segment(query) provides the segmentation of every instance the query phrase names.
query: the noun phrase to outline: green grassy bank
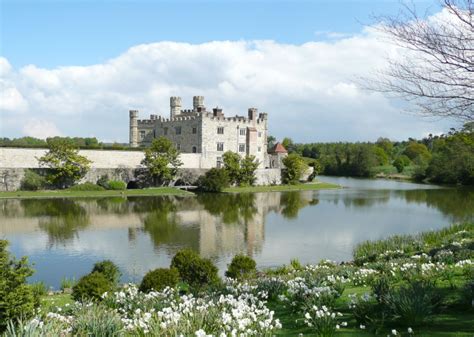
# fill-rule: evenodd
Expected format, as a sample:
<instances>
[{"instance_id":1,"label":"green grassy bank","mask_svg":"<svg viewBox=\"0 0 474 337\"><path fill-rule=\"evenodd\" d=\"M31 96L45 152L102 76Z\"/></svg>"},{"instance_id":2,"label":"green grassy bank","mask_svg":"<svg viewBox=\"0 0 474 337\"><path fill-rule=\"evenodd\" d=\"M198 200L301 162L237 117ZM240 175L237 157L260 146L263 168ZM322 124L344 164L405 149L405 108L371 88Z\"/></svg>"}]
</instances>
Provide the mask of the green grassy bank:
<instances>
[{"instance_id":1,"label":"green grassy bank","mask_svg":"<svg viewBox=\"0 0 474 337\"><path fill-rule=\"evenodd\" d=\"M74 198L97 197L106 197L129 196L151 196L174 195L194 195L191 192L171 187L161 187L159 188L133 189L125 190L114 190L92 191L55 190L27 191L0 192L0 199L5 198Z\"/></svg>"},{"instance_id":2,"label":"green grassy bank","mask_svg":"<svg viewBox=\"0 0 474 337\"><path fill-rule=\"evenodd\" d=\"M296 191L315 190L332 189L336 189L341 187L335 184L320 182L309 183L292 185L285 185L263 186L259 186L237 187L230 187L223 190L223 192L228 193L246 193L269 192L273 192Z\"/></svg>"}]
</instances>

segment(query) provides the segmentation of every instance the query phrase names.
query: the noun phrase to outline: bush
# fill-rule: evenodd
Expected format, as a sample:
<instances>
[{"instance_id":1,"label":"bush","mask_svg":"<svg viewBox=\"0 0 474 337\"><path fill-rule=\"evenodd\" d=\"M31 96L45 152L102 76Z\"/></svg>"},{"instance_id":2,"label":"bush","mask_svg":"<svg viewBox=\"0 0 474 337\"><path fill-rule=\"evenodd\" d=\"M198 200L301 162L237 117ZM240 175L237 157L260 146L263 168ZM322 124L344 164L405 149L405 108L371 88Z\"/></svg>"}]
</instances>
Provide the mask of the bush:
<instances>
[{"instance_id":1,"label":"bush","mask_svg":"<svg viewBox=\"0 0 474 337\"><path fill-rule=\"evenodd\" d=\"M397 169L398 173L402 173L405 167L409 165L411 162L409 158L405 155L401 155L394 160L393 165Z\"/></svg>"},{"instance_id":2,"label":"bush","mask_svg":"<svg viewBox=\"0 0 474 337\"><path fill-rule=\"evenodd\" d=\"M8 245L8 241L4 240L0 240L0 332L4 330L9 320L16 319L20 317L29 318L33 313L36 304L33 289L26 283L26 279L33 274L33 269L29 266L27 258L24 257L18 261L11 257L7 249Z\"/></svg>"},{"instance_id":3,"label":"bush","mask_svg":"<svg viewBox=\"0 0 474 337\"><path fill-rule=\"evenodd\" d=\"M25 175L21 182L21 190L35 191L38 190L43 189L46 185L46 179L42 176L35 172L31 170L25 170Z\"/></svg>"},{"instance_id":4,"label":"bush","mask_svg":"<svg viewBox=\"0 0 474 337\"><path fill-rule=\"evenodd\" d=\"M304 160L299 155L295 153L291 153L282 160L283 164L284 164L285 168L282 173L283 173L283 182L286 184L298 184L303 174L308 168L308 166Z\"/></svg>"},{"instance_id":5,"label":"bush","mask_svg":"<svg viewBox=\"0 0 474 337\"><path fill-rule=\"evenodd\" d=\"M89 300L100 300L105 292L112 290L112 284L102 273L94 272L82 277L79 281L73 288L72 296L76 301Z\"/></svg>"},{"instance_id":6,"label":"bush","mask_svg":"<svg viewBox=\"0 0 474 337\"><path fill-rule=\"evenodd\" d=\"M104 188L98 185L92 183L86 182L87 183L78 184L68 188L69 191L101 191L105 190Z\"/></svg>"},{"instance_id":7,"label":"bush","mask_svg":"<svg viewBox=\"0 0 474 337\"><path fill-rule=\"evenodd\" d=\"M118 284L119 280L121 276L121 273L119 269L112 261L108 260L105 260L95 263L91 273L95 273L95 272L103 274L106 278L108 280L114 285Z\"/></svg>"},{"instance_id":8,"label":"bush","mask_svg":"<svg viewBox=\"0 0 474 337\"><path fill-rule=\"evenodd\" d=\"M107 189L112 190L125 190L127 186L125 182L116 180L111 180L106 184L108 185Z\"/></svg>"},{"instance_id":9,"label":"bush","mask_svg":"<svg viewBox=\"0 0 474 337\"><path fill-rule=\"evenodd\" d=\"M109 180L107 175L103 175L97 180L96 184L99 186L103 187L104 189L108 189L108 182Z\"/></svg>"},{"instance_id":10,"label":"bush","mask_svg":"<svg viewBox=\"0 0 474 337\"><path fill-rule=\"evenodd\" d=\"M206 192L221 192L225 188L230 186L229 180L227 172L223 169L213 168L208 171L203 176L199 177L197 183L199 190Z\"/></svg>"},{"instance_id":11,"label":"bush","mask_svg":"<svg viewBox=\"0 0 474 337\"><path fill-rule=\"evenodd\" d=\"M178 252L173 258L171 262L171 268L176 268L182 281L188 283L191 287L199 289L200 288L218 283L218 269L210 260L201 258L198 254L193 251L188 249L185 249Z\"/></svg>"},{"instance_id":12,"label":"bush","mask_svg":"<svg viewBox=\"0 0 474 337\"><path fill-rule=\"evenodd\" d=\"M140 285L139 290L143 292L148 292L152 290L160 291L167 287L175 287L179 281L179 273L177 269L173 268L159 268L148 272L144 277Z\"/></svg>"},{"instance_id":13,"label":"bush","mask_svg":"<svg viewBox=\"0 0 474 337\"><path fill-rule=\"evenodd\" d=\"M235 279L242 279L246 278L250 276L256 272L256 262L250 257L243 255L236 255L232 260L225 274L228 277Z\"/></svg>"},{"instance_id":14,"label":"bush","mask_svg":"<svg viewBox=\"0 0 474 337\"><path fill-rule=\"evenodd\" d=\"M434 310L439 303L440 299L432 281L411 281L408 285L390 289L390 290L387 296L387 302L394 320L402 322L409 326L416 326L421 324L427 320L434 312Z\"/></svg>"}]
</instances>

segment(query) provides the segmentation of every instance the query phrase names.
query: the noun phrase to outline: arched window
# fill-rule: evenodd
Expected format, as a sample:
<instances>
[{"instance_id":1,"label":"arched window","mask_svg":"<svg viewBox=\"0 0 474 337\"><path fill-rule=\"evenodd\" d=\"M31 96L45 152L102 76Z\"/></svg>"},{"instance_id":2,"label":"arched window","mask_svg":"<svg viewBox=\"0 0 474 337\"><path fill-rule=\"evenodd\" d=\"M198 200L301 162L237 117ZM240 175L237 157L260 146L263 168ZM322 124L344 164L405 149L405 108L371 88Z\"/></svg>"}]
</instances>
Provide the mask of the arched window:
<instances>
[{"instance_id":1,"label":"arched window","mask_svg":"<svg viewBox=\"0 0 474 337\"><path fill-rule=\"evenodd\" d=\"M197 148L198 147L194 146L192 148L192 153L197 153Z\"/></svg>"}]
</instances>

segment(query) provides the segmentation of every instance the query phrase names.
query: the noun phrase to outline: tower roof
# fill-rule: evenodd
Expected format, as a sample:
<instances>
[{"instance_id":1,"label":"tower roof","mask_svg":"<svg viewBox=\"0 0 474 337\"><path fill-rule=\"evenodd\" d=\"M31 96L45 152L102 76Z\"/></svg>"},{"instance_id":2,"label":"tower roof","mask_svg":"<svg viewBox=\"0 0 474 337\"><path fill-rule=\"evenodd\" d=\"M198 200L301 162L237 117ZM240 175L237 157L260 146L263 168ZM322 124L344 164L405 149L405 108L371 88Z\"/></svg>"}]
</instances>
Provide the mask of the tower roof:
<instances>
[{"instance_id":1,"label":"tower roof","mask_svg":"<svg viewBox=\"0 0 474 337\"><path fill-rule=\"evenodd\" d=\"M278 142L274 146L271 150L270 153L288 153L288 152L282 144Z\"/></svg>"}]
</instances>

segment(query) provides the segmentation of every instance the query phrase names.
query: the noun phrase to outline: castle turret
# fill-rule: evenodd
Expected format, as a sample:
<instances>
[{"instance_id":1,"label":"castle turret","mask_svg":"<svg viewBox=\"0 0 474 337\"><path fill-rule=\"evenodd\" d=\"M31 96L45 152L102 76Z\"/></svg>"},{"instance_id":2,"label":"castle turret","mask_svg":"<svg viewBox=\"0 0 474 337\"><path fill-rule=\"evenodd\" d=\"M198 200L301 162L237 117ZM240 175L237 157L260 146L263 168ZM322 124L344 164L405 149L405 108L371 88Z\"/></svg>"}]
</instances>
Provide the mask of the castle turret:
<instances>
[{"instance_id":1,"label":"castle turret","mask_svg":"<svg viewBox=\"0 0 474 337\"><path fill-rule=\"evenodd\" d=\"M257 118L258 109L256 108L249 108L248 111L248 119L251 120L255 121Z\"/></svg>"},{"instance_id":2,"label":"castle turret","mask_svg":"<svg viewBox=\"0 0 474 337\"><path fill-rule=\"evenodd\" d=\"M196 112L200 112L205 110L204 107L204 96L194 96L193 99L193 111Z\"/></svg>"},{"instance_id":3,"label":"castle turret","mask_svg":"<svg viewBox=\"0 0 474 337\"><path fill-rule=\"evenodd\" d=\"M174 118L175 117L181 113L181 105L182 107L181 101L181 97L173 96L174 97L170 97L170 118Z\"/></svg>"},{"instance_id":4,"label":"castle turret","mask_svg":"<svg viewBox=\"0 0 474 337\"><path fill-rule=\"evenodd\" d=\"M129 143L130 147L138 147L138 110L130 110L129 113L129 122L130 126L129 139Z\"/></svg>"}]
</instances>

